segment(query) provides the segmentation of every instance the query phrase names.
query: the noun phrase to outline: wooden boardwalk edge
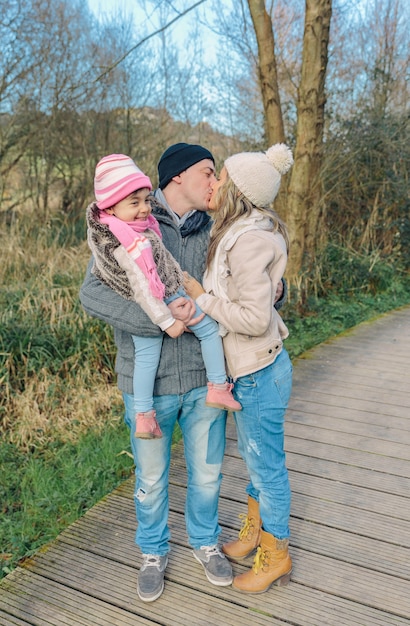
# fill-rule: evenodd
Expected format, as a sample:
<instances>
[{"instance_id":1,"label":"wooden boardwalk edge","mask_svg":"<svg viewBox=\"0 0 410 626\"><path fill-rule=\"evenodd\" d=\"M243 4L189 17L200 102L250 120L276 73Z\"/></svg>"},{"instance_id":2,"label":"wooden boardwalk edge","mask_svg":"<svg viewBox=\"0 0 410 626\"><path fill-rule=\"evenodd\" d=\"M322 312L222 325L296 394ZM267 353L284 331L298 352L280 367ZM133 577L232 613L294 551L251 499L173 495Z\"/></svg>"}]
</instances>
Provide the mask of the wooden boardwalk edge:
<instances>
[{"instance_id":1,"label":"wooden boardwalk edge","mask_svg":"<svg viewBox=\"0 0 410 626\"><path fill-rule=\"evenodd\" d=\"M285 588L273 588L261 595L241 594L232 588L216 587L208 583L187 542L184 520L186 481L182 441L174 450L170 475L170 523L172 542L163 595L154 603L141 603L135 589L141 558L134 541L136 523L133 499L133 478L126 481L30 559L24 561L0 583L0 626L126 626L130 625L197 626L278 626L402 626L410 624L410 307L404 307L362 324L346 333L311 350L295 362L294 388L286 422L286 451L292 489L291 529L291 552L294 565L291 584ZM221 541L234 537L240 526L239 514L245 512L247 473L237 451L234 424L229 418L220 505ZM235 575L251 565L252 561L233 565Z\"/></svg>"}]
</instances>

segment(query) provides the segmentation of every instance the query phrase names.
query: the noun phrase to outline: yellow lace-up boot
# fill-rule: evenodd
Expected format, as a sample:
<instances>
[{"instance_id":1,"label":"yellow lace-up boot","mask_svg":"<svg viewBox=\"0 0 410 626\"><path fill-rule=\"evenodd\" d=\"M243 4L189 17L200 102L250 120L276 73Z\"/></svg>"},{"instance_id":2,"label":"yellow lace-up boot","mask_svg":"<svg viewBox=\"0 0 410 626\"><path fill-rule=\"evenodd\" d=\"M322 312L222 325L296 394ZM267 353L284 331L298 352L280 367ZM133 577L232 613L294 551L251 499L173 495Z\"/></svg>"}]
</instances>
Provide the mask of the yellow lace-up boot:
<instances>
[{"instance_id":1,"label":"yellow lace-up boot","mask_svg":"<svg viewBox=\"0 0 410 626\"><path fill-rule=\"evenodd\" d=\"M273 583L279 586L286 586L289 582L292 569L292 562L288 550L288 539L279 540L272 535L262 530L261 533L261 541L255 557L253 567L246 572L235 577L233 583L234 588L247 593L262 593L268 590Z\"/></svg>"},{"instance_id":2,"label":"yellow lace-up boot","mask_svg":"<svg viewBox=\"0 0 410 626\"><path fill-rule=\"evenodd\" d=\"M256 549L260 542L261 522L259 510L259 503L250 496L248 496L248 511L247 515L242 514L239 516L242 520L242 526L237 540L226 543L222 546L222 550L229 558L236 559L242 559L253 553Z\"/></svg>"}]
</instances>

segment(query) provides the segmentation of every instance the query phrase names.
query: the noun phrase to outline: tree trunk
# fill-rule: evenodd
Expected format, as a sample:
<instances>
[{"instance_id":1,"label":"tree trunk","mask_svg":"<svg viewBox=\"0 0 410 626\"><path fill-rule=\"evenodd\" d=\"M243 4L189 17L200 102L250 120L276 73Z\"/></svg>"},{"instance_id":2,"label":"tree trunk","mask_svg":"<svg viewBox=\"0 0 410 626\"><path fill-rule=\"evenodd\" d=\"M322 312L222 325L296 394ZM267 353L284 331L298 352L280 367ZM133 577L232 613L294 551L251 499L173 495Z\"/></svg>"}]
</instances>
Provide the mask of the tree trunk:
<instances>
[{"instance_id":1,"label":"tree trunk","mask_svg":"<svg viewBox=\"0 0 410 626\"><path fill-rule=\"evenodd\" d=\"M325 96L325 79L328 56L329 33L332 7L332 0L306 0L306 7L301 80L298 94L296 146L294 155L295 161L290 178L286 216L286 221L290 231L290 241L291 251L287 271L287 277L291 285L300 285L300 271L306 258L314 258L316 243L318 236L318 224L322 208L320 170L322 161Z\"/></svg>"},{"instance_id":2,"label":"tree trunk","mask_svg":"<svg viewBox=\"0 0 410 626\"><path fill-rule=\"evenodd\" d=\"M265 116L265 129L268 146L285 141L284 129L278 84L273 32L271 19L266 9L264 0L248 0L248 4L256 36L258 48L258 64L257 68Z\"/></svg>"}]
</instances>

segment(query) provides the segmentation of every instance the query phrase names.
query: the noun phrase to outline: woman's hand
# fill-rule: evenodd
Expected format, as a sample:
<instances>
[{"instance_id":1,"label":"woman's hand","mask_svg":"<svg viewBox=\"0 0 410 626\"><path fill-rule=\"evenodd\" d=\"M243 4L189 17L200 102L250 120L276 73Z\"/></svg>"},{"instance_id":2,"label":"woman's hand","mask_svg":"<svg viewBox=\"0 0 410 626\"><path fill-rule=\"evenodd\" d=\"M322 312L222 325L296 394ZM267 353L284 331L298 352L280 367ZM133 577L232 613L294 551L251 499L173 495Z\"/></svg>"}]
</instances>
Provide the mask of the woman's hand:
<instances>
[{"instance_id":1,"label":"woman's hand","mask_svg":"<svg viewBox=\"0 0 410 626\"><path fill-rule=\"evenodd\" d=\"M205 293L205 291L200 283L194 278L184 271L183 273L184 277L184 287L188 295L194 299L198 297L203 293Z\"/></svg>"}]
</instances>

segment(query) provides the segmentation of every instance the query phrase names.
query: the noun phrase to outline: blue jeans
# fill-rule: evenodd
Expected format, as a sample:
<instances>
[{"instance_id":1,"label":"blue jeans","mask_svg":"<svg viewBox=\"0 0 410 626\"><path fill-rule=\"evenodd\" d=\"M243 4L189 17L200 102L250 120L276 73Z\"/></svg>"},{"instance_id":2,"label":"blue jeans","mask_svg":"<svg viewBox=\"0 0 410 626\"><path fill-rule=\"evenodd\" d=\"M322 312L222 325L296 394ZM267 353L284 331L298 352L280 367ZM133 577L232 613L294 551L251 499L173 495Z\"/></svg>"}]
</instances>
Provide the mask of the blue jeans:
<instances>
[{"instance_id":1,"label":"blue jeans","mask_svg":"<svg viewBox=\"0 0 410 626\"><path fill-rule=\"evenodd\" d=\"M156 375L161 353L163 337L142 337L132 335L134 345L135 355L133 382L133 387L135 404L134 409L136 413L150 411L153 407L153 392ZM222 340L219 334L219 327L216 321L206 315L203 319L194 325L190 329L200 341L201 349L207 375L208 381L221 384L227 381ZM167 303L181 296L187 295L180 289L175 295L165 300ZM195 317L199 316L203 311L196 305Z\"/></svg>"},{"instance_id":2,"label":"blue jeans","mask_svg":"<svg viewBox=\"0 0 410 626\"><path fill-rule=\"evenodd\" d=\"M284 423L285 413L289 402L292 384L292 365L286 349L282 349L273 364L252 374L236 379L234 392L236 398L242 405L242 411L234 413L238 437L238 449L247 466L250 479L246 492L259 503L260 513L264 530L279 539L288 538L290 534L289 525L291 495L284 449Z\"/></svg>"},{"instance_id":3,"label":"blue jeans","mask_svg":"<svg viewBox=\"0 0 410 626\"><path fill-rule=\"evenodd\" d=\"M136 479L134 498L138 523L136 542L144 554L165 555L169 550L170 531L168 524L169 502L168 486L172 436L177 420L182 431L188 479L185 509L185 519L189 543L194 549L216 544L221 530L218 521L218 501L222 476L221 469L225 447L226 412L221 410L205 406L206 387L200 387L182 395L154 396L154 406L158 423L162 431L163 438L148 440L135 438L135 421L134 398L131 394L123 394L125 406L125 421L130 429L132 450L134 458Z\"/></svg>"}]
</instances>

